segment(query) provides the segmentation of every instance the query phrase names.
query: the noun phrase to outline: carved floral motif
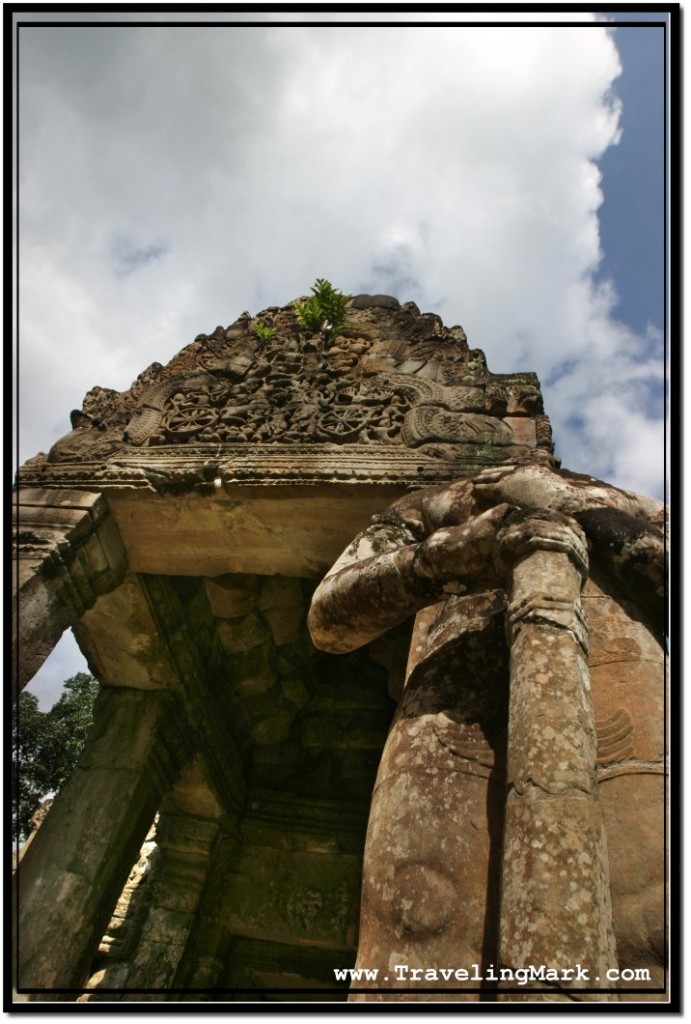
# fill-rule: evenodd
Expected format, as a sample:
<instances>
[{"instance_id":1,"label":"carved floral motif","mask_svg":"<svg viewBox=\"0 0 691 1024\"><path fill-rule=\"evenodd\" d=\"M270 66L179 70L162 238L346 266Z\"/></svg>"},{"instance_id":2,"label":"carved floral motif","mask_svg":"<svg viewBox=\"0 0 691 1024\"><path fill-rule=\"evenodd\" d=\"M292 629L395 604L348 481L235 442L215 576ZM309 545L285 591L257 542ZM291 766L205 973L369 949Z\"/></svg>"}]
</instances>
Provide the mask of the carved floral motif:
<instances>
[{"instance_id":1,"label":"carved floral motif","mask_svg":"<svg viewBox=\"0 0 691 1024\"><path fill-rule=\"evenodd\" d=\"M550 445L548 426L541 422L538 441L535 428L543 413L539 385L534 374L496 375L488 373L482 352L468 348L462 327L445 328L438 316L420 313L413 304L372 305L371 296L354 299L345 331L333 340L305 332L296 321L293 306L268 309L254 319L246 313L227 329L218 326L211 336L201 335L165 367L153 363L124 394L92 388L81 412L73 414L73 431L53 446L48 461L65 462L112 457L116 451L184 445L291 444L392 445L424 450L427 455L446 460L468 458L469 448L484 452L484 462L502 461ZM262 343L253 331L255 319L276 332L268 342Z\"/></svg>"}]
</instances>

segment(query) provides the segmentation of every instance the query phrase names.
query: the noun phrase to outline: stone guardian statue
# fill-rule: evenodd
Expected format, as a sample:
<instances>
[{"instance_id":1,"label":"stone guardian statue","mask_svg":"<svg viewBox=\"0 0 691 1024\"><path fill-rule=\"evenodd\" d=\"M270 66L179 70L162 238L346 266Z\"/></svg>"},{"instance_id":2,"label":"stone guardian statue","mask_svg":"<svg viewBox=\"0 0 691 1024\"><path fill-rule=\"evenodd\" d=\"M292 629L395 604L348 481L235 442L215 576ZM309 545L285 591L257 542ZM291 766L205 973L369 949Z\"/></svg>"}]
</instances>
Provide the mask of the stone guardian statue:
<instances>
[{"instance_id":1,"label":"stone guardian statue","mask_svg":"<svg viewBox=\"0 0 691 1024\"><path fill-rule=\"evenodd\" d=\"M587 477L534 464L501 466L446 486L418 490L395 502L352 542L315 591L308 622L315 645L334 654L354 650L415 615L404 688L384 750L373 795L364 860L358 966L378 970L377 981L357 982L350 999L626 999L632 985L650 999L661 998L665 982L664 718L665 542L663 504Z\"/></svg>"}]
</instances>

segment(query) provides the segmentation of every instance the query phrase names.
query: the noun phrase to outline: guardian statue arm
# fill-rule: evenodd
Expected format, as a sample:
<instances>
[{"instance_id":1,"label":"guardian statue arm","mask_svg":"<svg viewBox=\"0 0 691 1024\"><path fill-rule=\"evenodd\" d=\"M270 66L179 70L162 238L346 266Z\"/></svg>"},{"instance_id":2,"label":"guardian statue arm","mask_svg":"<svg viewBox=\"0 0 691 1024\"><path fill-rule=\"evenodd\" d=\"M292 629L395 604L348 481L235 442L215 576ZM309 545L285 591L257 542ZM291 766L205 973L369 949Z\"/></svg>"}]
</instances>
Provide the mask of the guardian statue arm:
<instances>
[{"instance_id":1,"label":"guardian statue arm","mask_svg":"<svg viewBox=\"0 0 691 1024\"><path fill-rule=\"evenodd\" d=\"M437 602L450 594L460 594L497 585L492 555L497 533L512 510L507 504L501 504L460 522L430 528L429 516L398 513L395 507L379 517L350 544L315 591L308 618L309 629L316 647L334 653L342 653L357 649L402 622L421 608Z\"/></svg>"},{"instance_id":2,"label":"guardian statue arm","mask_svg":"<svg viewBox=\"0 0 691 1024\"><path fill-rule=\"evenodd\" d=\"M666 617L667 541L668 516L666 506L656 499L623 490L589 476L532 465L500 467L483 472L473 480L474 497L480 507L493 507L499 502L509 502L523 510L548 509L561 512L575 519L585 532L589 545L591 567L600 569L615 585L623 597L635 605L646 622L660 638L664 634Z\"/></svg>"}]
</instances>

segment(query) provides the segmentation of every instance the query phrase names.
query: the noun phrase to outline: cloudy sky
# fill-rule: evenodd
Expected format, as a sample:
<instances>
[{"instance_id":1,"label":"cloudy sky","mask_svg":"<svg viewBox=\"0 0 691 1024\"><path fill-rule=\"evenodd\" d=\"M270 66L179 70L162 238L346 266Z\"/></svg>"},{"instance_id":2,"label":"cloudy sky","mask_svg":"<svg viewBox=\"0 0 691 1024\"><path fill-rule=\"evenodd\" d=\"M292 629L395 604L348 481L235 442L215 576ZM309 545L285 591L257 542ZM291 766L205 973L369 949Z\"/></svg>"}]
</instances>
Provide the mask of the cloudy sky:
<instances>
[{"instance_id":1,"label":"cloudy sky","mask_svg":"<svg viewBox=\"0 0 691 1024\"><path fill-rule=\"evenodd\" d=\"M91 22L73 28L64 13L24 15L19 33L19 461L46 450L69 429L69 413L94 384L123 390L154 360L164 363L199 333L306 293L317 276L350 293L386 291L464 327L472 347L483 348L492 371L536 370L564 466L662 497L664 472L664 15L618 8L605 20L586 11L557 15L544 7L533 26L520 14L459 15L464 25L397 25L408 13L333 16L310 28L300 15L206 15L245 20L233 25L171 24L168 12L140 16L154 25L125 22L125 15L87 14Z\"/></svg>"}]
</instances>

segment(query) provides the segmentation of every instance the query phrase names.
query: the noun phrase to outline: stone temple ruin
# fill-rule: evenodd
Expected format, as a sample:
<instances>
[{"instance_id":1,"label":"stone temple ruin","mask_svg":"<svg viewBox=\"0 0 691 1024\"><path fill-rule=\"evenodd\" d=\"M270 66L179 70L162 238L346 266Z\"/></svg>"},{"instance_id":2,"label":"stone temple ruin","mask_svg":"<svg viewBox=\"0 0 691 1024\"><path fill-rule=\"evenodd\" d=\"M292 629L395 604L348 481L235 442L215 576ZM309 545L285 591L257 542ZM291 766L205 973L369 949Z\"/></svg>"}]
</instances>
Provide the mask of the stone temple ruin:
<instances>
[{"instance_id":1,"label":"stone temple ruin","mask_svg":"<svg viewBox=\"0 0 691 1024\"><path fill-rule=\"evenodd\" d=\"M29 682L65 629L71 628L101 686L93 727L80 761L24 853L16 875L16 989L34 1001L543 1000L666 1000L664 550L662 505L558 468L535 374L493 374L461 329L386 295L352 297L342 331L306 330L289 304L199 336L164 367L154 362L125 393L94 387L62 440L21 467L16 488L16 688ZM349 980L350 967L371 972Z\"/></svg>"}]
</instances>

